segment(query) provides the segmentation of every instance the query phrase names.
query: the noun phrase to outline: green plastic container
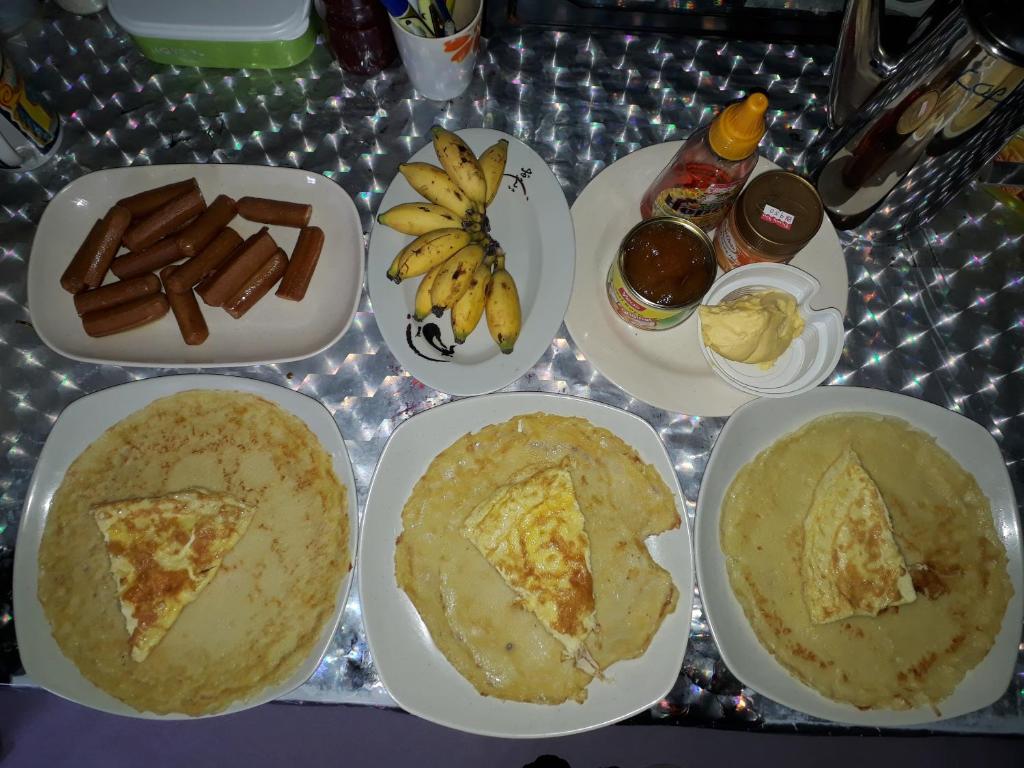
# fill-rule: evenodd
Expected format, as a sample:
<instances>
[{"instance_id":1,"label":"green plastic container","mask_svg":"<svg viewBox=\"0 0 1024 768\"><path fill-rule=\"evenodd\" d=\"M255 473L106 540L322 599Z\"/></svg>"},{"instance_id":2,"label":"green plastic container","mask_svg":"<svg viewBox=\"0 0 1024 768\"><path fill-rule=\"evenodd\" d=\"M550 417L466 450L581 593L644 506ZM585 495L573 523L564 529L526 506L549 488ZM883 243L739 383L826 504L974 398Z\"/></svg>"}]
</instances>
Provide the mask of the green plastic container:
<instances>
[{"instance_id":1,"label":"green plastic container","mask_svg":"<svg viewBox=\"0 0 1024 768\"><path fill-rule=\"evenodd\" d=\"M109 8L114 20L130 34L146 57L156 62L170 65L227 68L283 68L299 63L311 55L317 34L310 20L309 0L143 0L110 0Z\"/></svg>"}]
</instances>

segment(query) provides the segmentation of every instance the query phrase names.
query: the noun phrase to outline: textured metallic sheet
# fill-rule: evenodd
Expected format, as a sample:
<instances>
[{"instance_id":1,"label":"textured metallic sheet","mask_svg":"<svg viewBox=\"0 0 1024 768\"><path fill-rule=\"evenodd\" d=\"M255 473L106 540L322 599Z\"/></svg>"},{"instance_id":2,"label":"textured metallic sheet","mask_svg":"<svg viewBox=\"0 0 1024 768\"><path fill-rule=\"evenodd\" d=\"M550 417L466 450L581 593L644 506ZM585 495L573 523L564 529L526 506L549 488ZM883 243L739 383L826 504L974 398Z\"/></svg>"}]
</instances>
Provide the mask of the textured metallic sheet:
<instances>
[{"instance_id":1,"label":"textured metallic sheet","mask_svg":"<svg viewBox=\"0 0 1024 768\"><path fill-rule=\"evenodd\" d=\"M366 228L398 164L426 141L426 132L435 121L451 128L483 126L510 132L534 147L552 167L571 203L589 180L616 159L647 144L683 137L717 107L755 86L766 88L772 103L766 154L780 165L794 167L822 125L831 49L623 35L523 31L488 41L469 92L451 103L416 100L400 66L367 80L341 72L320 46L309 61L287 71L218 71L160 66L145 60L107 16L74 18L47 4L48 18L31 23L8 46L34 86L65 117L63 150L55 160L34 172L0 178L0 441L0 562L9 560L27 484L48 431L63 407L87 392L165 372L74 363L46 349L32 329L26 305L26 264L36 223L50 198L71 180L96 169L147 163L230 162L304 167L330 176L354 198ZM911 394L962 412L991 430L1003 447L1019 496L1024 478L1024 365L1024 222L972 187L924 230L899 247L876 247L858 234L842 236L851 276L847 347L831 383L877 387ZM394 427L408 416L449 399L407 376L384 345L365 292L351 331L322 355L295 363L222 371L284 385L321 399L336 417L350 451L362 505L377 458ZM784 708L738 684L722 664L696 595L686 663L671 693L639 720L755 728L847 731ZM663 412L633 399L602 377L576 349L563 328L536 366L507 389L562 392L599 400L638 414L654 426L665 442L680 478L691 523L701 475L722 421ZM319 670L289 699L392 705L368 655L355 585L341 625ZM1024 733L1024 664L1018 663L1012 686L995 706L936 726L934 731ZM11 622L8 606L0 612L0 627Z\"/></svg>"}]
</instances>

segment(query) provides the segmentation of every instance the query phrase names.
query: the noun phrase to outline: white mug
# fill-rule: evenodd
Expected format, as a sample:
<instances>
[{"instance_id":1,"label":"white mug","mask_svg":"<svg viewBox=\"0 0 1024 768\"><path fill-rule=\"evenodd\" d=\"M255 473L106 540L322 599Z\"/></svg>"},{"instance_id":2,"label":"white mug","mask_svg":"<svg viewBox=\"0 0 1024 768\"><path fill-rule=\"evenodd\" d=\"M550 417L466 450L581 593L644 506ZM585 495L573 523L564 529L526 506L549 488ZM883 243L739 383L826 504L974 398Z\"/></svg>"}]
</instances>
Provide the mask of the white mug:
<instances>
[{"instance_id":1,"label":"white mug","mask_svg":"<svg viewBox=\"0 0 1024 768\"><path fill-rule=\"evenodd\" d=\"M391 16L389 18L403 64L415 89L426 98L436 100L447 100L455 98L465 91L472 78L478 51L483 8L483 0L457 0L453 17L458 31L451 35L439 38L420 37L410 32Z\"/></svg>"}]
</instances>

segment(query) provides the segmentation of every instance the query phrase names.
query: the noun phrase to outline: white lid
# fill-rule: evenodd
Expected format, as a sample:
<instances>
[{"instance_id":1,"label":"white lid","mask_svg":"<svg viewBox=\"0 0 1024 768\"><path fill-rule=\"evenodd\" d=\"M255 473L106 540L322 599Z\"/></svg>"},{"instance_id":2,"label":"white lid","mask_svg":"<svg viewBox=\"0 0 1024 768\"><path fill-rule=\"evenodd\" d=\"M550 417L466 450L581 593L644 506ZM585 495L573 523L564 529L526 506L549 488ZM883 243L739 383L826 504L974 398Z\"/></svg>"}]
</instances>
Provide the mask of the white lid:
<instances>
[{"instance_id":1,"label":"white lid","mask_svg":"<svg viewBox=\"0 0 1024 768\"><path fill-rule=\"evenodd\" d=\"M109 10L115 21L132 35L167 39L227 41L264 41L293 40L305 33L309 22L309 0L109 0Z\"/></svg>"},{"instance_id":2,"label":"white lid","mask_svg":"<svg viewBox=\"0 0 1024 768\"><path fill-rule=\"evenodd\" d=\"M811 275L795 267L779 264L753 264L740 267L727 273L713 285L702 301L702 305L717 305L739 289L779 290L794 296L805 323L804 331L775 362L771 368L763 369L757 365L734 362L719 355L704 344L698 312L698 332L702 351L711 368L730 385L747 393L768 397L790 396L809 390L824 381L837 365L844 346L843 316L837 309L814 310L809 303L820 289L820 283Z\"/></svg>"}]
</instances>

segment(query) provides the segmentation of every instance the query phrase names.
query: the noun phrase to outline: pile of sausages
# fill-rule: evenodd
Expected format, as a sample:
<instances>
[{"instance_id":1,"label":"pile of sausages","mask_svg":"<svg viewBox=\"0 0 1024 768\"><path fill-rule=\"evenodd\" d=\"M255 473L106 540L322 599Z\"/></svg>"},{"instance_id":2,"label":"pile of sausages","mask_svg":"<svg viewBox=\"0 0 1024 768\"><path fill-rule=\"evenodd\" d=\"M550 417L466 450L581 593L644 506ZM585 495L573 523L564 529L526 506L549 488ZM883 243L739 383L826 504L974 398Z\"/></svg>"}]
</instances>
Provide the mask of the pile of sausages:
<instances>
[{"instance_id":1,"label":"pile of sausages","mask_svg":"<svg viewBox=\"0 0 1024 768\"><path fill-rule=\"evenodd\" d=\"M323 247L324 235L320 228L308 225L313 210L310 205L251 197L236 200L220 194L208 207L194 177L121 199L94 225L60 279L63 288L74 295L75 306L87 334L96 338L118 333L151 323L172 311L186 345L201 345L210 335L195 295L210 307L222 307L234 318L242 317L280 281L275 295L285 300L300 301L304 298ZM290 259L271 237L267 227L245 240L228 225L236 215L259 223L298 228L300 233ZM109 270L119 280L102 285ZM130 252L116 256L123 244Z\"/></svg>"}]
</instances>

